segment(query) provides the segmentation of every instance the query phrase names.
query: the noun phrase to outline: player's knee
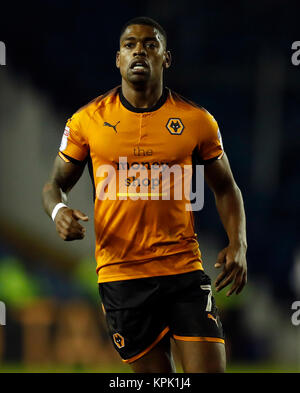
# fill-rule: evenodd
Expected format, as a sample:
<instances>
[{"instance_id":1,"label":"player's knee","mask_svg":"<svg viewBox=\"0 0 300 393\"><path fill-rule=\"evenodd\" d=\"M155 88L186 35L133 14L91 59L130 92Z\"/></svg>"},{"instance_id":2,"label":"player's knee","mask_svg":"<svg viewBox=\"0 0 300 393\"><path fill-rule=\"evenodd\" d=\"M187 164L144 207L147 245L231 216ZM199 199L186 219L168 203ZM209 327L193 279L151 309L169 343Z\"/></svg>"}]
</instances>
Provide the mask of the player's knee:
<instances>
[{"instance_id":1,"label":"player's knee","mask_svg":"<svg viewBox=\"0 0 300 393\"><path fill-rule=\"evenodd\" d=\"M203 371L206 373L225 373L226 367L225 362L223 361L215 362L208 364L206 370Z\"/></svg>"},{"instance_id":2,"label":"player's knee","mask_svg":"<svg viewBox=\"0 0 300 393\"><path fill-rule=\"evenodd\" d=\"M220 351L220 352L219 356L216 356L215 359L211 359L208 361L204 363L204 370L201 372L210 373L224 373L226 370L226 360L225 351Z\"/></svg>"},{"instance_id":3,"label":"player's knee","mask_svg":"<svg viewBox=\"0 0 300 393\"><path fill-rule=\"evenodd\" d=\"M185 373L224 373L226 370L226 357L225 348L218 345L219 346L212 347L210 351L204 351L191 353L189 356L185 356L183 363L183 368ZM211 347L207 347L208 350Z\"/></svg>"},{"instance_id":4,"label":"player's knee","mask_svg":"<svg viewBox=\"0 0 300 393\"><path fill-rule=\"evenodd\" d=\"M170 351L169 342L167 338L165 338L149 352L145 355L139 359L129 364L134 372L141 373L175 373L175 367L172 355Z\"/></svg>"},{"instance_id":5,"label":"player's knee","mask_svg":"<svg viewBox=\"0 0 300 393\"><path fill-rule=\"evenodd\" d=\"M146 362L138 362L138 361L130 364L130 365L132 369L135 373L173 373L176 371L175 370L170 362L166 361L162 361L150 362L152 361Z\"/></svg>"},{"instance_id":6,"label":"player's knee","mask_svg":"<svg viewBox=\"0 0 300 393\"><path fill-rule=\"evenodd\" d=\"M226 367L225 362L208 362L200 365L195 363L190 365L186 367L185 368L184 372L187 373L225 373L226 369Z\"/></svg>"}]
</instances>

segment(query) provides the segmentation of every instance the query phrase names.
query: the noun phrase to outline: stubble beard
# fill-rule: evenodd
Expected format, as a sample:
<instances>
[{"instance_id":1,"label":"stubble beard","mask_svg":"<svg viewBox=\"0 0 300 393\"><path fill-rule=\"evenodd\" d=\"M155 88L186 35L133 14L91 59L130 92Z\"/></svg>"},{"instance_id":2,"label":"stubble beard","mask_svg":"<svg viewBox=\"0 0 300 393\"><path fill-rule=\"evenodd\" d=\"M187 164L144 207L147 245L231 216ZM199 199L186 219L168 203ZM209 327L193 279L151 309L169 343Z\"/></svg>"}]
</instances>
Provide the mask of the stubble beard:
<instances>
[{"instance_id":1,"label":"stubble beard","mask_svg":"<svg viewBox=\"0 0 300 393\"><path fill-rule=\"evenodd\" d=\"M127 72L126 78L127 82L136 88L136 89L141 90L145 88L150 81L151 79L151 74L152 73L148 72L144 74L132 74L130 68Z\"/></svg>"}]
</instances>

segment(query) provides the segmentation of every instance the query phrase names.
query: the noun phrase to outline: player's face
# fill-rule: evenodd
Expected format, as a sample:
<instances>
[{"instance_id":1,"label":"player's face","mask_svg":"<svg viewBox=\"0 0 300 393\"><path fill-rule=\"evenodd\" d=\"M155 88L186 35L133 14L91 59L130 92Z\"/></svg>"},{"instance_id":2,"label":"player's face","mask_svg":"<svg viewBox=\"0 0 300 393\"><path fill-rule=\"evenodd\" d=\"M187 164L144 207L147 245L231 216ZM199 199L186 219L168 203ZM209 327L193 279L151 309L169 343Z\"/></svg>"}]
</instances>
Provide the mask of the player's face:
<instances>
[{"instance_id":1,"label":"player's face","mask_svg":"<svg viewBox=\"0 0 300 393\"><path fill-rule=\"evenodd\" d=\"M120 71L122 78L133 84L144 84L150 81L158 83L162 80L163 69L170 67L170 53L166 50L164 37L155 28L145 25L131 25L126 28L120 39L120 51L117 52L116 64Z\"/></svg>"}]
</instances>

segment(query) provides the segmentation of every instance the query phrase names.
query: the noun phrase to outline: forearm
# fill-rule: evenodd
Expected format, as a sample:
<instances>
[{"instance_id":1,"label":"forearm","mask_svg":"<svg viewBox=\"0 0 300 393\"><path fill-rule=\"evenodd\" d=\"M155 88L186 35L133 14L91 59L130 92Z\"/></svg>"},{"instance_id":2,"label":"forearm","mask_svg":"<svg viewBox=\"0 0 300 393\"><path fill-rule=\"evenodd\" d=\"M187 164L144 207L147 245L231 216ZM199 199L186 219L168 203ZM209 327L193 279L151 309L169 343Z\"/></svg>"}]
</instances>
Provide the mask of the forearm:
<instances>
[{"instance_id":1,"label":"forearm","mask_svg":"<svg viewBox=\"0 0 300 393\"><path fill-rule=\"evenodd\" d=\"M232 174L227 156L225 153L220 160L216 160L205 168L205 178L210 188L214 193L217 209L222 222L229 239L229 245L219 252L215 267L219 268L223 266L223 270L217 278L215 283L217 292L222 289L232 282L234 282L226 295L229 296L233 293L240 293L247 281L247 269L246 252L247 248L246 229L246 221L243 200L241 192L236 183Z\"/></svg>"},{"instance_id":2,"label":"forearm","mask_svg":"<svg viewBox=\"0 0 300 393\"><path fill-rule=\"evenodd\" d=\"M51 217L52 212L55 206L59 203L66 203L67 201L67 197L58 184L54 182L47 182L43 188L42 195L43 206L46 213Z\"/></svg>"},{"instance_id":3,"label":"forearm","mask_svg":"<svg viewBox=\"0 0 300 393\"><path fill-rule=\"evenodd\" d=\"M67 202L67 193L70 192L73 187L76 183L80 177L83 171L84 167L83 165L79 166L72 163L67 163L57 156L55 160L52 172L46 184L44 185L42 193L42 197L44 209L50 217L55 206L60 202L65 203Z\"/></svg>"},{"instance_id":4,"label":"forearm","mask_svg":"<svg viewBox=\"0 0 300 393\"><path fill-rule=\"evenodd\" d=\"M225 190L223 192L215 193L215 197L217 209L223 225L227 234L230 244L240 246L247 247L246 228L246 221L243 200L241 192L237 185L235 183L231 185Z\"/></svg>"}]
</instances>

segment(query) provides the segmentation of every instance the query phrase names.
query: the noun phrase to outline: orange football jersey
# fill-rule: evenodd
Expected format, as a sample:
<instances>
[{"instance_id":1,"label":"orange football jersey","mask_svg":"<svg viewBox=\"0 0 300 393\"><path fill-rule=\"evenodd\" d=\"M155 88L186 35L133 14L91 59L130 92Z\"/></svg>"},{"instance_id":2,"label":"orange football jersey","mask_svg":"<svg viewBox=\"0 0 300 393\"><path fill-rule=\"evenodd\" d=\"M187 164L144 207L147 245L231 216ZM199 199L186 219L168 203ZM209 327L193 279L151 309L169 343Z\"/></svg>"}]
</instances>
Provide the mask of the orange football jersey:
<instances>
[{"instance_id":1,"label":"orange football jersey","mask_svg":"<svg viewBox=\"0 0 300 393\"><path fill-rule=\"evenodd\" d=\"M124 97L119 86L107 93L98 97L78 111L68 120L62 140L59 155L66 161L85 162L89 159L91 163L95 193L94 220L96 239L96 254L98 282L104 282L183 273L203 268L201 256L195 232L192 211L185 208L190 199L183 193L184 181L180 183L180 170L192 166L192 154L196 153L202 163L222 157L223 149L221 137L217 122L207 111L167 88L154 107L145 109L133 107ZM163 172L169 168L178 168L179 178L171 171L167 193L163 187ZM175 197L177 190L182 191L182 198Z\"/></svg>"}]
</instances>

